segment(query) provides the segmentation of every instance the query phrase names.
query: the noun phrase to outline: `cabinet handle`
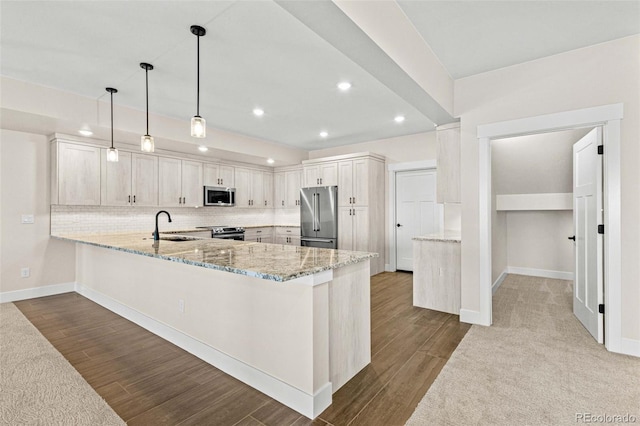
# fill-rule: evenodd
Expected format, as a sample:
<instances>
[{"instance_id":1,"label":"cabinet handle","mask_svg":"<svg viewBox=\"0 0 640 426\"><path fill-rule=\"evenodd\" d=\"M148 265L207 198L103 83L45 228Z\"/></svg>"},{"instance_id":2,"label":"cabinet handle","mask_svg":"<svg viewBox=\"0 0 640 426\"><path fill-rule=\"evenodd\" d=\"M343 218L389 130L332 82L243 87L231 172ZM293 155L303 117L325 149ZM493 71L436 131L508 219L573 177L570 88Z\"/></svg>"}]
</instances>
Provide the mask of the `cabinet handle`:
<instances>
[{"instance_id":1,"label":"cabinet handle","mask_svg":"<svg viewBox=\"0 0 640 426\"><path fill-rule=\"evenodd\" d=\"M128 198L128 202L131 203L131 195L129 195Z\"/></svg>"},{"instance_id":2,"label":"cabinet handle","mask_svg":"<svg viewBox=\"0 0 640 426\"><path fill-rule=\"evenodd\" d=\"M356 199L357 198L353 197L353 204L356 204Z\"/></svg>"},{"instance_id":3,"label":"cabinet handle","mask_svg":"<svg viewBox=\"0 0 640 426\"><path fill-rule=\"evenodd\" d=\"M251 203L251 200L248 200L248 204L250 207Z\"/></svg>"},{"instance_id":4,"label":"cabinet handle","mask_svg":"<svg viewBox=\"0 0 640 426\"><path fill-rule=\"evenodd\" d=\"M182 200L180 196L179 199L179 204L182 204Z\"/></svg>"},{"instance_id":5,"label":"cabinet handle","mask_svg":"<svg viewBox=\"0 0 640 426\"><path fill-rule=\"evenodd\" d=\"M183 197L183 204L186 204L186 197Z\"/></svg>"},{"instance_id":6,"label":"cabinet handle","mask_svg":"<svg viewBox=\"0 0 640 426\"><path fill-rule=\"evenodd\" d=\"M282 200L282 206L284 206L284 200Z\"/></svg>"},{"instance_id":7,"label":"cabinet handle","mask_svg":"<svg viewBox=\"0 0 640 426\"><path fill-rule=\"evenodd\" d=\"M133 202L135 205L136 201L136 195L134 195L133 198Z\"/></svg>"},{"instance_id":8,"label":"cabinet handle","mask_svg":"<svg viewBox=\"0 0 640 426\"><path fill-rule=\"evenodd\" d=\"M351 217L352 213L352 209L349 209L349 214Z\"/></svg>"},{"instance_id":9,"label":"cabinet handle","mask_svg":"<svg viewBox=\"0 0 640 426\"><path fill-rule=\"evenodd\" d=\"M264 204L266 206L267 206L267 202L265 199Z\"/></svg>"},{"instance_id":10,"label":"cabinet handle","mask_svg":"<svg viewBox=\"0 0 640 426\"><path fill-rule=\"evenodd\" d=\"M320 178L320 184L323 184L323 180L324 179Z\"/></svg>"}]
</instances>

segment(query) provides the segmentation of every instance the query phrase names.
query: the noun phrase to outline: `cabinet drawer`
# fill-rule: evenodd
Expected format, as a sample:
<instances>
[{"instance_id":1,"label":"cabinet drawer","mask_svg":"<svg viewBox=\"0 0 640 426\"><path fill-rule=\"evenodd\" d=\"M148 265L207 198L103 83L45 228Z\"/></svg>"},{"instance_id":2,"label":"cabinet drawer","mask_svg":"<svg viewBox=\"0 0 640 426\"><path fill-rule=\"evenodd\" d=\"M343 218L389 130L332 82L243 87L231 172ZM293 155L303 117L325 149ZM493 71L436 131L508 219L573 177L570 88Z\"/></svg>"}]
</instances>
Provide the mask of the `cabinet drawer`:
<instances>
[{"instance_id":1,"label":"cabinet drawer","mask_svg":"<svg viewBox=\"0 0 640 426\"><path fill-rule=\"evenodd\" d=\"M276 227L276 236L289 236L287 237L296 236L300 236L300 228L298 227Z\"/></svg>"}]
</instances>

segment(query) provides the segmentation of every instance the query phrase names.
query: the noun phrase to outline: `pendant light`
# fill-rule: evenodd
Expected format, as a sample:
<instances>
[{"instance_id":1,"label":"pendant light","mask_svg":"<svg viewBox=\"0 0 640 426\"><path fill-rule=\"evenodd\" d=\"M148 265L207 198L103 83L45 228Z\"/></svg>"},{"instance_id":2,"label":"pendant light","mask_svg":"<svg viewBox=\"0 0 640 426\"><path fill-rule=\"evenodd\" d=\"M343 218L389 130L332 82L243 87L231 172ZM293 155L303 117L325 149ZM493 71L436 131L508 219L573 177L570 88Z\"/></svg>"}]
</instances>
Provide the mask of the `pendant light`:
<instances>
[{"instance_id":1,"label":"pendant light","mask_svg":"<svg viewBox=\"0 0 640 426\"><path fill-rule=\"evenodd\" d=\"M154 138L149 135L149 115L148 78L148 71L155 69L151 64L142 62L144 63L140 63L141 68L145 69L146 85L146 134L141 137L141 151L146 152L154 152Z\"/></svg>"},{"instance_id":2,"label":"pendant light","mask_svg":"<svg viewBox=\"0 0 640 426\"><path fill-rule=\"evenodd\" d=\"M203 27L196 25L192 25L190 28L191 33L197 36L197 111L195 116L191 120L191 136L198 138L204 138L206 135L206 120L200 116L199 109L199 101L200 83L199 79L200 65L200 52L199 41L200 37L205 35L207 31Z\"/></svg>"},{"instance_id":3,"label":"pendant light","mask_svg":"<svg viewBox=\"0 0 640 426\"><path fill-rule=\"evenodd\" d=\"M108 87L107 86L106 91L110 93L111 103L111 146L107 152L107 162L118 162L118 150L114 147L113 126L113 94L118 92L117 89Z\"/></svg>"}]
</instances>

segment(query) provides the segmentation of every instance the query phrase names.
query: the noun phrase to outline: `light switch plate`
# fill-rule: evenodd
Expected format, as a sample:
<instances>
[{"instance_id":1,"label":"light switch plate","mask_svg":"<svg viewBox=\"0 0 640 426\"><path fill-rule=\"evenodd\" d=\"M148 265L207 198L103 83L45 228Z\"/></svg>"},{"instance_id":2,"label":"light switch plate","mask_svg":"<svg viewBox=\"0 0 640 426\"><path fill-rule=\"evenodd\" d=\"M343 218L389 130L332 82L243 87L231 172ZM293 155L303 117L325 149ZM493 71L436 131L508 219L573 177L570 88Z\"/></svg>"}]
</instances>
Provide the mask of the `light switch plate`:
<instances>
[{"instance_id":1,"label":"light switch plate","mask_svg":"<svg viewBox=\"0 0 640 426\"><path fill-rule=\"evenodd\" d=\"M34 222L34 215L32 214L23 214L21 218L21 223L24 224L33 224Z\"/></svg>"}]
</instances>

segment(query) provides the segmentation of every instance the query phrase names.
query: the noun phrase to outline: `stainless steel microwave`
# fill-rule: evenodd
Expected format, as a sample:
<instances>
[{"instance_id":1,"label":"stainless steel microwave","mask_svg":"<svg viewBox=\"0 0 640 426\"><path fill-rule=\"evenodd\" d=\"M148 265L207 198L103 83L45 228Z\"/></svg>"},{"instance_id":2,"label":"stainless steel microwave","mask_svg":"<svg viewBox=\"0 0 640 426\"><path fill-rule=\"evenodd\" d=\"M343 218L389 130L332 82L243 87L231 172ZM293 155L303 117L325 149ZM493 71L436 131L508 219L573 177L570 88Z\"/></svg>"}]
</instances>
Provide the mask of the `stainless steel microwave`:
<instances>
[{"instance_id":1,"label":"stainless steel microwave","mask_svg":"<svg viewBox=\"0 0 640 426\"><path fill-rule=\"evenodd\" d=\"M235 206L235 188L224 187L208 186L204 186L204 206Z\"/></svg>"}]
</instances>

